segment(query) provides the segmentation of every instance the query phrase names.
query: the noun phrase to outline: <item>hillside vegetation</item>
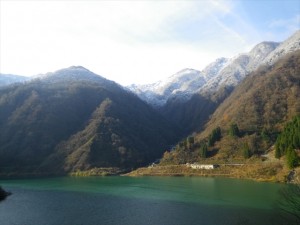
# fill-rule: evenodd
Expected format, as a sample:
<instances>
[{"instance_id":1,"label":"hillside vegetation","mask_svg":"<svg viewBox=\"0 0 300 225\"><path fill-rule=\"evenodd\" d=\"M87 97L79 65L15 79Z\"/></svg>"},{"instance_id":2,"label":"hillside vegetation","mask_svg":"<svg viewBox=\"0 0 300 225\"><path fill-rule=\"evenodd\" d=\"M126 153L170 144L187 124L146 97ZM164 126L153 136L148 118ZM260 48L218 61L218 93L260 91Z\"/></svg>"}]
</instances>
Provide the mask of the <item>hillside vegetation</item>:
<instances>
[{"instance_id":1,"label":"hillside vegetation","mask_svg":"<svg viewBox=\"0 0 300 225\"><path fill-rule=\"evenodd\" d=\"M165 149L174 142L179 135L174 127L149 106L132 94L113 82L105 79L83 68L71 67L32 81L26 84L20 84L6 88L0 89L0 173L4 174L13 173L64 173L79 170L86 170L96 167L118 167L128 169L143 165L160 157Z\"/></svg>"},{"instance_id":2,"label":"hillside vegetation","mask_svg":"<svg viewBox=\"0 0 300 225\"><path fill-rule=\"evenodd\" d=\"M278 158L288 152L292 152L296 159L293 162L293 167L298 166L298 156L293 153L298 153L299 148L298 141L300 130L300 126L298 124L300 112L300 51L296 51L280 60L273 66L267 66L261 67L256 71L249 75L216 110L207 124L203 132L198 133L191 138L187 138L180 142L173 151L165 153L160 165L179 164L195 162L210 163L235 163L258 164L263 163L264 160L269 161L269 157L274 158L274 162L282 163L274 157L274 145L277 141L279 146L284 148L278 156ZM285 141L293 141L292 145Z\"/></svg>"}]
</instances>

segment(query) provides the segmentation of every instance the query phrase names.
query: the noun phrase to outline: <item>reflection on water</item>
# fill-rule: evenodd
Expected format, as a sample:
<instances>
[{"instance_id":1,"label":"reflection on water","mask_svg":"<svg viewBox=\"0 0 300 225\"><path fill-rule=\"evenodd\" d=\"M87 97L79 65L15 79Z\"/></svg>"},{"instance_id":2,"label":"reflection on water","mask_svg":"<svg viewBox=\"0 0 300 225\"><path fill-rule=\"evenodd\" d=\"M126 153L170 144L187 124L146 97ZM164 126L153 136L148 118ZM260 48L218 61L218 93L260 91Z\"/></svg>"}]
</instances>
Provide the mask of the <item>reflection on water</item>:
<instances>
[{"instance_id":1,"label":"reflection on water","mask_svg":"<svg viewBox=\"0 0 300 225\"><path fill-rule=\"evenodd\" d=\"M87 178L59 178L1 181L2 186L14 193L4 202L0 203L0 225L21 224L37 224L41 225L64 224L75 224L142 225L154 224L159 225L170 225L233 224L279 224L279 213L273 207L278 198L278 191L284 185L230 179L186 177L144 177L140 178L120 177L91 177Z\"/></svg>"}]
</instances>

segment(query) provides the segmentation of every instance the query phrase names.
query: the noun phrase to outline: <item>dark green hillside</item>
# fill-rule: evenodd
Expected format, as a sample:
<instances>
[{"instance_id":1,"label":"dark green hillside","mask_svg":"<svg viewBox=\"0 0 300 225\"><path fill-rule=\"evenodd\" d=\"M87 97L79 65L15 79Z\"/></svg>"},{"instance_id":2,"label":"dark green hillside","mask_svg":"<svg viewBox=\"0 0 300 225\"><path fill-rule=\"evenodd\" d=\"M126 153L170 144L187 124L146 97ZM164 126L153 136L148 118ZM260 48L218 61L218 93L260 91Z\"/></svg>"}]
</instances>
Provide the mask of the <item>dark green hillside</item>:
<instances>
[{"instance_id":1,"label":"dark green hillside","mask_svg":"<svg viewBox=\"0 0 300 225\"><path fill-rule=\"evenodd\" d=\"M72 171L76 169L88 169L92 167L108 167L112 166L129 168L148 163L159 157L166 148L176 140L176 129L168 123L151 108L132 94L124 90L120 86L97 75L81 67L73 67L61 70L26 84L0 89L0 173L17 172L39 172L43 171L52 172Z\"/></svg>"},{"instance_id":2,"label":"dark green hillside","mask_svg":"<svg viewBox=\"0 0 300 225\"><path fill-rule=\"evenodd\" d=\"M288 164L289 167L292 168L296 167L298 164L298 158L295 150L300 148L300 116L297 116L290 122L285 126L283 131L277 138L275 148L275 156L276 158L280 158L282 156L286 155L287 160Z\"/></svg>"}]
</instances>

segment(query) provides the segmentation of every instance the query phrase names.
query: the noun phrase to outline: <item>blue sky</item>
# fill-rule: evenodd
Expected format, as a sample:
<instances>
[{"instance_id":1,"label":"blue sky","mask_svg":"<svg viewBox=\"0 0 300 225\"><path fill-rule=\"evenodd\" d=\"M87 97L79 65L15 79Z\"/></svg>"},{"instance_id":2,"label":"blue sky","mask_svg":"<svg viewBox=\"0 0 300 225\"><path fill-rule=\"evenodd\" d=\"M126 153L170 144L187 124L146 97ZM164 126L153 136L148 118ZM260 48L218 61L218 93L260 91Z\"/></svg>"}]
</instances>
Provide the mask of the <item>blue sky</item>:
<instances>
[{"instance_id":1,"label":"blue sky","mask_svg":"<svg viewBox=\"0 0 300 225\"><path fill-rule=\"evenodd\" d=\"M300 28L300 0L198 0L191 1L170 0L152 1L104 1L89 0L83 1L76 0L62 1L29 1L25 0L19 1L0 0L0 73L8 73L29 76L56 70L74 65L81 65L100 75L124 85L135 83L150 83L168 77L184 68L202 69L209 63L220 57L232 57L239 53L247 52L256 44L262 41L282 41L287 38Z\"/></svg>"}]
</instances>

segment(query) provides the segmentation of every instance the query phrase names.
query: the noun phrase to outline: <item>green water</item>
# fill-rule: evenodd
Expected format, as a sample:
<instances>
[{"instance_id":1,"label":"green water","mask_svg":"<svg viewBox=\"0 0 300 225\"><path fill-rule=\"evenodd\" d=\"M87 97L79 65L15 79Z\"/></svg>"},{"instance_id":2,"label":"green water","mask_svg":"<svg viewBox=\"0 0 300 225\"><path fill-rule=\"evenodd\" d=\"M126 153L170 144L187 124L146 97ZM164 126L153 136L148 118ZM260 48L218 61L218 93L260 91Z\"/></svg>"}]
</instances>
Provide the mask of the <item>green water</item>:
<instances>
[{"instance_id":1,"label":"green water","mask_svg":"<svg viewBox=\"0 0 300 225\"><path fill-rule=\"evenodd\" d=\"M7 190L13 192L12 196L0 203L0 224L4 225L17 224L97 224L143 225L144 224L163 225L218 224L283 224L279 214L275 207L279 197L278 191L285 185L269 183L260 183L243 180L212 178L186 177L142 177L138 178L124 177L86 177L80 178L65 177L59 178L12 180L1 180L0 184Z\"/></svg>"}]
</instances>

